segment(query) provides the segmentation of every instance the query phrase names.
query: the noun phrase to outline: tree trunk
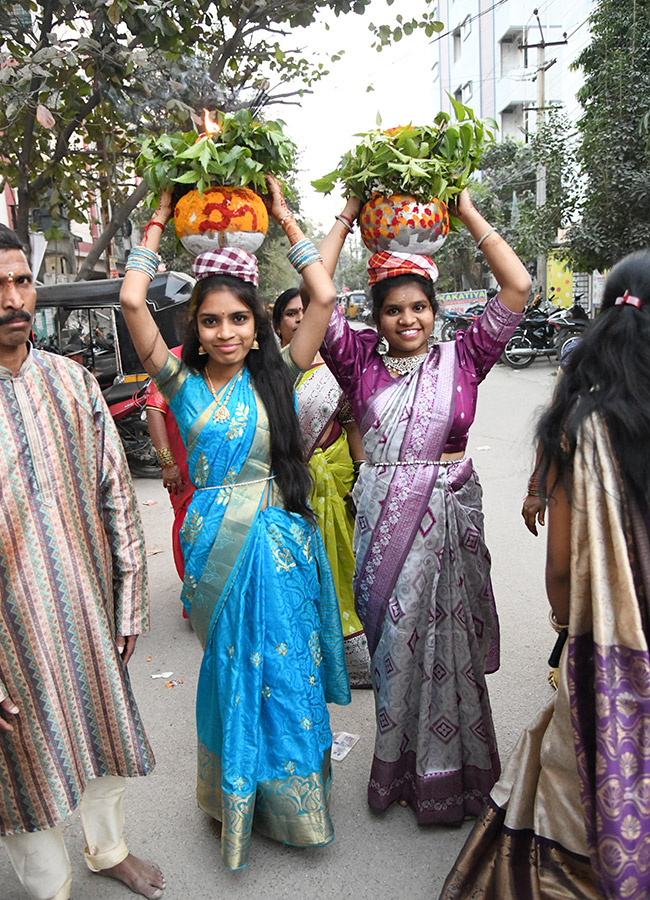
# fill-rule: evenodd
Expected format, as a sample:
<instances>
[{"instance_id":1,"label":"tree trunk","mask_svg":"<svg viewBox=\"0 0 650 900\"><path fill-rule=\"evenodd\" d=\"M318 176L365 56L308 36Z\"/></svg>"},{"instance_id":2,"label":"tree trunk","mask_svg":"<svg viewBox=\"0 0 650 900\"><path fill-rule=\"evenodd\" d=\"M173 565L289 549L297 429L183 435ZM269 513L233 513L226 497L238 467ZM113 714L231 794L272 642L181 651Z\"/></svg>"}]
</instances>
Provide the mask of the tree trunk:
<instances>
[{"instance_id":1,"label":"tree trunk","mask_svg":"<svg viewBox=\"0 0 650 900\"><path fill-rule=\"evenodd\" d=\"M148 190L146 183L142 181L117 210L108 225L94 244L76 276L75 281L87 279L101 255L107 248L121 226L125 223L129 216L145 196Z\"/></svg>"}]
</instances>

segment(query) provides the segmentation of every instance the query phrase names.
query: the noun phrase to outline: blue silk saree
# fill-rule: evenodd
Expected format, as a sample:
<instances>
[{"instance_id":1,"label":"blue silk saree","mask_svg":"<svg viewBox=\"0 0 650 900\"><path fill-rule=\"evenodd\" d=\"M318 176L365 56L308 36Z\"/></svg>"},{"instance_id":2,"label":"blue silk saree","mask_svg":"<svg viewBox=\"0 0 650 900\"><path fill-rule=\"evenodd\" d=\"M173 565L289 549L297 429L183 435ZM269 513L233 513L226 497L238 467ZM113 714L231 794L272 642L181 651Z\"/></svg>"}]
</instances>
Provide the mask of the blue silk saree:
<instances>
[{"instance_id":1,"label":"blue silk saree","mask_svg":"<svg viewBox=\"0 0 650 900\"><path fill-rule=\"evenodd\" d=\"M204 650L197 693L198 768L197 789L199 807L222 823L222 856L227 867L234 870L246 865L252 828L276 840L299 846L322 846L334 839L329 810L331 733L326 702L350 703L338 606L331 574L318 530L300 516L283 510L281 496L271 480L269 422L246 367L226 389L228 417L224 422L215 413L219 407L202 378L171 355L155 381L171 407L187 449L189 474L196 488L180 537L186 568L182 598Z\"/></svg>"}]
</instances>

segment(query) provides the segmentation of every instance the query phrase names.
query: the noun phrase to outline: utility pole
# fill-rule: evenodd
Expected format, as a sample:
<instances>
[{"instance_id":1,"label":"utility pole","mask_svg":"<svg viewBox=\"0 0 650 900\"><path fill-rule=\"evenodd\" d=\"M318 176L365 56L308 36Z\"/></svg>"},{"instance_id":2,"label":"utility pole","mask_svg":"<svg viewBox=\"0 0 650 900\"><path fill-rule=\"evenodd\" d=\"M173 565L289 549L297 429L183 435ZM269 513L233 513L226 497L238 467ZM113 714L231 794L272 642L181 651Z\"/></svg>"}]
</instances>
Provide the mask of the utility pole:
<instances>
[{"instance_id":1,"label":"utility pole","mask_svg":"<svg viewBox=\"0 0 650 900\"><path fill-rule=\"evenodd\" d=\"M540 42L536 44L530 43L522 44L522 49L537 48L537 83L536 130L539 135L544 123L544 115L546 107L545 84L545 72L558 61L554 59L547 62L545 57L546 47L567 44L567 36L564 32L562 41L546 42L537 7L532 13L536 18L540 34ZM536 177L536 205L538 209L546 204L546 168L542 163L538 163ZM539 253L537 259L537 280L544 297L547 293L547 265L545 253Z\"/></svg>"}]
</instances>

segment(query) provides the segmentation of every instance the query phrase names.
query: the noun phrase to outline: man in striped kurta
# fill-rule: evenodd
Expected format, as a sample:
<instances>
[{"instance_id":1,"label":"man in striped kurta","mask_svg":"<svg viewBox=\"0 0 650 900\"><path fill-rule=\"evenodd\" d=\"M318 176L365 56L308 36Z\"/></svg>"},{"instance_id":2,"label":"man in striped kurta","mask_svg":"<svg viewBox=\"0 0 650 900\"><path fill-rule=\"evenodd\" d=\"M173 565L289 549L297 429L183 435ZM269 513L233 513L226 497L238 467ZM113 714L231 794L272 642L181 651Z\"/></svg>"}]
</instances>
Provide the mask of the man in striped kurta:
<instances>
[{"instance_id":1,"label":"man in striped kurta","mask_svg":"<svg viewBox=\"0 0 650 900\"><path fill-rule=\"evenodd\" d=\"M87 845L85 854L89 869L116 878L152 900L161 896L164 883L159 867L131 856L122 837L124 776L146 775L155 764L132 694L126 666L140 634L148 627L148 594L142 530L132 485L118 436L94 377L76 362L31 348L28 342L36 297L27 260L15 233L0 224L0 834L22 885L33 900L69 900L70 866L59 825L79 805Z\"/></svg>"}]
</instances>

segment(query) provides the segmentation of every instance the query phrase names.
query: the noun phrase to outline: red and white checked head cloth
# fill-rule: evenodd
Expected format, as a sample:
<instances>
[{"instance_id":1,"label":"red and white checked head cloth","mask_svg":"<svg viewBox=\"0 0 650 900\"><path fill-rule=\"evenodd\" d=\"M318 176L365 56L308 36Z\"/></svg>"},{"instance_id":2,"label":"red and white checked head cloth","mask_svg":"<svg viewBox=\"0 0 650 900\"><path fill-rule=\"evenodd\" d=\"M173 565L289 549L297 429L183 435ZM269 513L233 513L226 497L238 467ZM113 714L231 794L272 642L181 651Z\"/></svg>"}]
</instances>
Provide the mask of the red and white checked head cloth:
<instances>
[{"instance_id":1,"label":"red and white checked head cloth","mask_svg":"<svg viewBox=\"0 0 650 900\"><path fill-rule=\"evenodd\" d=\"M229 275L252 283L257 287L259 283L259 274L257 260L255 256L242 249L235 247L228 247L215 250L203 252L193 260L193 271L195 278L199 280L214 275Z\"/></svg>"},{"instance_id":2,"label":"red and white checked head cloth","mask_svg":"<svg viewBox=\"0 0 650 900\"><path fill-rule=\"evenodd\" d=\"M429 256L396 252L382 251L372 255L367 264L370 285L382 280L400 275L419 275L427 278L435 283L439 274L437 266Z\"/></svg>"}]
</instances>

